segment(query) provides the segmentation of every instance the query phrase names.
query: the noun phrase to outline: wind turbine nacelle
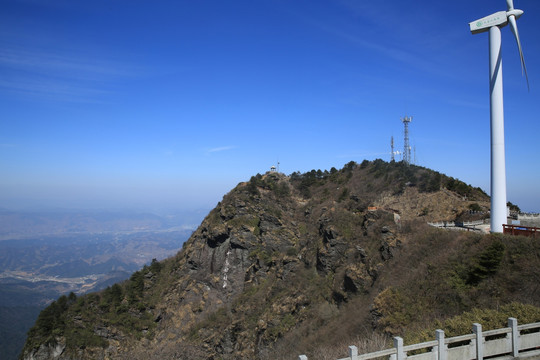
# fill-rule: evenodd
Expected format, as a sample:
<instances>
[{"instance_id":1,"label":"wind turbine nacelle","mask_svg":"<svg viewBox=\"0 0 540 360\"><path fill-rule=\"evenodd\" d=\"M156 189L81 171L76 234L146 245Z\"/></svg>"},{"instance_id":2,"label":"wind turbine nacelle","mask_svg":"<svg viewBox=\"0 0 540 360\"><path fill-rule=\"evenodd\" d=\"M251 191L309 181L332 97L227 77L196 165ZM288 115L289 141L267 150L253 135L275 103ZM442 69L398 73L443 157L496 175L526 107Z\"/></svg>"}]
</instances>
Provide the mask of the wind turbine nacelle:
<instances>
[{"instance_id":1,"label":"wind turbine nacelle","mask_svg":"<svg viewBox=\"0 0 540 360\"><path fill-rule=\"evenodd\" d=\"M493 26L506 25L508 21L507 18L507 11L500 11L485 17L469 23L472 34L475 34L487 31Z\"/></svg>"}]
</instances>

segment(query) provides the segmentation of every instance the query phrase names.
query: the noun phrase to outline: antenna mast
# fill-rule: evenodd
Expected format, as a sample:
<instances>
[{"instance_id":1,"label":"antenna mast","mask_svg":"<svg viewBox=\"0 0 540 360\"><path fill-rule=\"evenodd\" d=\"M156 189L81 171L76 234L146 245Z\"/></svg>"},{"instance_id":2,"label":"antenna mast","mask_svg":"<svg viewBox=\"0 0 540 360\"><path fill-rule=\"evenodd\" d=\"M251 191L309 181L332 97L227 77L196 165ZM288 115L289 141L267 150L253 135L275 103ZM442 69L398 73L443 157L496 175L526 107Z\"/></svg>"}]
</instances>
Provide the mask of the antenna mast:
<instances>
[{"instance_id":1,"label":"antenna mast","mask_svg":"<svg viewBox=\"0 0 540 360\"><path fill-rule=\"evenodd\" d=\"M395 161L394 144L394 140L392 135L391 140L391 162L394 162Z\"/></svg>"},{"instance_id":2,"label":"antenna mast","mask_svg":"<svg viewBox=\"0 0 540 360\"><path fill-rule=\"evenodd\" d=\"M407 165L410 164L411 160L411 148L409 142L409 135L408 124L412 121L412 117L408 117L406 116L400 120L404 123L404 145L403 160Z\"/></svg>"}]
</instances>

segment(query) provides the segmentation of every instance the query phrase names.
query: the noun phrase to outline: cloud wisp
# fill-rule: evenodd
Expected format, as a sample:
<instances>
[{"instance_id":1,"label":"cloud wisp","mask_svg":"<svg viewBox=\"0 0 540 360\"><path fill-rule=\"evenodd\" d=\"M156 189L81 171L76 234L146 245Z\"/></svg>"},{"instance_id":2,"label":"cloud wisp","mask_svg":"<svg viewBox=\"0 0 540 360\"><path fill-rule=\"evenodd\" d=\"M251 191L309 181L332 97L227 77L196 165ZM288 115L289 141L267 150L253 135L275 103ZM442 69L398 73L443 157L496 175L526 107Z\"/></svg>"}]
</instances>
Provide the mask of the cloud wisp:
<instances>
[{"instance_id":1,"label":"cloud wisp","mask_svg":"<svg viewBox=\"0 0 540 360\"><path fill-rule=\"evenodd\" d=\"M224 146L212 148L207 150L207 154L222 152L234 149L237 147L235 146L229 145L231 146Z\"/></svg>"},{"instance_id":2,"label":"cloud wisp","mask_svg":"<svg viewBox=\"0 0 540 360\"><path fill-rule=\"evenodd\" d=\"M0 83L0 90L23 96L29 96L33 98L42 98L50 100L73 102L99 102L111 93L114 84L122 79L134 75L129 71L130 67L120 63L96 57L86 57L80 54L72 54L61 51L48 50L43 51L14 47L0 49L0 66L4 71L4 75Z\"/></svg>"}]
</instances>

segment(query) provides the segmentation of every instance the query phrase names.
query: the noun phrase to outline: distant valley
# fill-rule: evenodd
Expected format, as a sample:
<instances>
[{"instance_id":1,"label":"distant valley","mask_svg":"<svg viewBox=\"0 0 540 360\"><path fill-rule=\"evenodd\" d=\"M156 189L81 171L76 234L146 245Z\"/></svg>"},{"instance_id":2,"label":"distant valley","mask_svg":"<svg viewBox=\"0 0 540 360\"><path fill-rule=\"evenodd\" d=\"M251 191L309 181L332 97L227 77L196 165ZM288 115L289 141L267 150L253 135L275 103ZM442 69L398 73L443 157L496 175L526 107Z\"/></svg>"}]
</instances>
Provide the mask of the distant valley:
<instances>
[{"instance_id":1,"label":"distant valley","mask_svg":"<svg viewBox=\"0 0 540 360\"><path fill-rule=\"evenodd\" d=\"M151 214L91 212L22 212L0 211L0 351L7 355L6 359L16 359L21 349L28 330L33 324L40 310L60 295L72 292L79 294L99 290L125 279L154 259L160 260L175 254L192 233L194 225L202 220L203 212L190 214L183 222L179 215L165 217Z\"/></svg>"}]
</instances>

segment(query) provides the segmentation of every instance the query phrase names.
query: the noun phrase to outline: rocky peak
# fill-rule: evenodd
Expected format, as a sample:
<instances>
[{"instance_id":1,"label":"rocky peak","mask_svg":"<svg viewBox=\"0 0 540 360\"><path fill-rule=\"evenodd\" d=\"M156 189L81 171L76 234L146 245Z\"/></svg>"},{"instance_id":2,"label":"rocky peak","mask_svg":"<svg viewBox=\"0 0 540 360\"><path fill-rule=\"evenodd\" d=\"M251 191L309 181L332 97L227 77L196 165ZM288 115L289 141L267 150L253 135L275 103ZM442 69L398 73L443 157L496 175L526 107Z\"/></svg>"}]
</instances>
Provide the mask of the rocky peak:
<instances>
[{"instance_id":1,"label":"rocky peak","mask_svg":"<svg viewBox=\"0 0 540 360\"><path fill-rule=\"evenodd\" d=\"M114 359L179 358L249 358L264 357L294 329L299 329L303 323L311 331L317 331L316 319L360 297L369 298L386 263L392 260L404 240L398 215L409 220L420 217L411 215L413 209L429 207L435 209L436 203L409 194L412 190L431 200L449 183L449 179L427 169L406 167L402 164L377 162L349 163L342 170L316 171L288 176L274 172L254 176L231 191L208 215L175 257L163 261L157 270L146 267L121 286L117 300L111 300L107 291L83 297L56 315L59 320L48 332L40 328L35 330L27 341L23 358L64 359L109 358ZM452 216L457 208L466 209L468 204L462 200L436 208L437 216ZM466 188L470 201L485 201L481 192ZM89 340L82 345L73 338L82 332Z\"/></svg>"}]
</instances>

